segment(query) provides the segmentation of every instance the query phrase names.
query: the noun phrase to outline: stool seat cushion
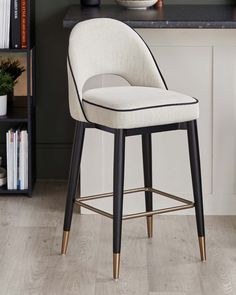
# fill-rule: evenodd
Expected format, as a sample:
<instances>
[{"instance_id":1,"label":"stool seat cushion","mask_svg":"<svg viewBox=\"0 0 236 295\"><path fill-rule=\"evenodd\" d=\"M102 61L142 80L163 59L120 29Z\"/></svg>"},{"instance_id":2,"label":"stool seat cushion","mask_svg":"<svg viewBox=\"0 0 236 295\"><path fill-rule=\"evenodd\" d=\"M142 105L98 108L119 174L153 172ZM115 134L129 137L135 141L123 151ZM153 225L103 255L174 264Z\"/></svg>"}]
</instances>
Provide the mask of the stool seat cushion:
<instances>
[{"instance_id":1,"label":"stool seat cushion","mask_svg":"<svg viewBox=\"0 0 236 295\"><path fill-rule=\"evenodd\" d=\"M152 87L126 86L119 86L117 87L109 87L92 89L85 92L84 91L82 103L84 112L88 121L94 123L113 128L122 129L126 129L160 125L183 122L194 120L199 117L199 107L198 100L192 97L176 92L158 88Z\"/></svg>"}]
</instances>

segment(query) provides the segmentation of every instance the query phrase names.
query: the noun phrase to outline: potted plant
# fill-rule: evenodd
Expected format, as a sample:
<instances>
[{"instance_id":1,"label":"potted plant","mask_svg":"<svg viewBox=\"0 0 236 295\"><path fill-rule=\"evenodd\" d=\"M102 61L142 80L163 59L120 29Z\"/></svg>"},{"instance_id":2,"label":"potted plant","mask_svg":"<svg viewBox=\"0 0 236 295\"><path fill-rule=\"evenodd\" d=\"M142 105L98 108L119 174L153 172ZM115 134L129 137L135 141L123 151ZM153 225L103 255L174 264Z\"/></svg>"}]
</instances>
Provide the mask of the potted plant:
<instances>
[{"instance_id":1,"label":"potted plant","mask_svg":"<svg viewBox=\"0 0 236 295\"><path fill-rule=\"evenodd\" d=\"M7 111L7 95L8 93L13 91L14 83L13 79L12 78L9 74L5 72L0 70L0 116L2 116L6 115Z\"/></svg>"},{"instance_id":2,"label":"potted plant","mask_svg":"<svg viewBox=\"0 0 236 295\"><path fill-rule=\"evenodd\" d=\"M1 70L8 73L12 78L15 84L17 83L17 80L20 76L25 70L20 64L20 61L16 59L6 58L8 59L0 59L0 70Z\"/></svg>"},{"instance_id":3,"label":"potted plant","mask_svg":"<svg viewBox=\"0 0 236 295\"><path fill-rule=\"evenodd\" d=\"M25 70L23 66L20 65L20 61L16 59L8 58L6 59L0 59L0 71L2 71L9 74L11 76L14 83L14 86L16 85L18 79ZM8 102L10 105L13 101L13 96L14 87L13 87L12 91L8 93Z\"/></svg>"}]
</instances>

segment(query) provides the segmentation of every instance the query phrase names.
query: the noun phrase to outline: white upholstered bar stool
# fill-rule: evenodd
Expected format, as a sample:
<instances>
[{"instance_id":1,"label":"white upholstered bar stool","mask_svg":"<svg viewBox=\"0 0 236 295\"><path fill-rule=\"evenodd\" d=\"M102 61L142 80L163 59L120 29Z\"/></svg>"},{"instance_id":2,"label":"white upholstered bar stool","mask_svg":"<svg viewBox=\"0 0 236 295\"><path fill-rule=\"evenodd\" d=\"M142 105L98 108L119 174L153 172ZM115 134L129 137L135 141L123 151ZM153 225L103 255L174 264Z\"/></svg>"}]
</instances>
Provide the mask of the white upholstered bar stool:
<instances>
[{"instance_id":1,"label":"white upholstered bar stool","mask_svg":"<svg viewBox=\"0 0 236 295\"><path fill-rule=\"evenodd\" d=\"M141 217L146 217L148 237L152 238L153 215L167 212L195 207L197 226L199 241L201 260L206 260L201 177L197 127L196 120L199 115L199 105L196 99L180 93L169 91L157 65L148 47L136 32L124 23L111 19L102 18L81 22L74 27L70 35L68 60L69 96L70 115L76 120L76 126L72 153L66 205L62 246L62 254L66 254L74 204L81 206L113 219L113 276L116 280L119 276L121 242L122 220ZM151 133L180 129L187 131L192 179L194 202L160 191L152 187L152 160ZM114 174L113 193L76 198L76 193L79 176L84 137L86 128L97 128L114 134ZM144 180L144 187L123 191L124 179L125 141L127 136L142 135L142 141ZM99 74L113 74L118 75L126 80L130 86L110 87L89 90L82 94L83 86L88 79ZM143 190L145 194L146 211L134 214L123 215L123 194L132 193ZM157 210L153 209L152 201L153 193L160 194L180 202L179 206ZM89 201L97 198L113 196L113 214L101 210L89 205Z\"/></svg>"}]
</instances>

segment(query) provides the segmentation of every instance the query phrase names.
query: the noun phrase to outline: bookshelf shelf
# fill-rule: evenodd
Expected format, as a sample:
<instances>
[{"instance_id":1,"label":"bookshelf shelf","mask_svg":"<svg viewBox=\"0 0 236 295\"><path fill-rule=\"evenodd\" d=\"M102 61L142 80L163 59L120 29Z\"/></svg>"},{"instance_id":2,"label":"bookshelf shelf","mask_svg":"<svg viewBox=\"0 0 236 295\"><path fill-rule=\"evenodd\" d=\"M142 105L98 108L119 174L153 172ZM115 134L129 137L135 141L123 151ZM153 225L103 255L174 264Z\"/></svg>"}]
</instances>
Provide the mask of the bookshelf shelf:
<instances>
[{"instance_id":1,"label":"bookshelf shelf","mask_svg":"<svg viewBox=\"0 0 236 295\"><path fill-rule=\"evenodd\" d=\"M16 195L18 194L23 195L27 195L29 192L29 190L11 190L7 189L6 185L4 185L4 186L0 188L0 194L11 195Z\"/></svg>"},{"instance_id":2,"label":"bookshelf shelf","mask_svg":"<svg viewBox=\"0 0 236 295\"><path fill-rule=\"evenodd\" d=\"M3 53L7 52L5 53L28 53L26 52L30 50L26 48L27 49L20 49L22 48L18 49L10 49L12 48L6 49L1 49L0 47L0 54L1 52Z\"/></svg>"},{"instance_id":3,"label":"bookshelf shelf","mask_svg":"<svg viewBox=\"0 0 236 295\"><path fill-rule=\"evenodd\" d=\"M35 106L36 97L35 86L35 18L35 0L27 0L27 14L27 48L21 48L15 49L11 48L7 49L0 49L0 57L2 52L4 55L9 54L25 53L26 63L26 73L27 77L26 94L25 96L17 96L12 98L12 104L9 104L7 108L7 115L0 117L0 134L3 141L0 145L1 149L1 155L3 158L3 163L6 163L6 145L4 137L5 137L6 128L16 128L23 125L27 127L28 135L28 189L22 190L11 190L7 189L7 185L0 187L0 196L9 196L26 195L30 197L32 196L33 187L35 182L35 170L36 165L35 156L35 113L36 115Z\"/></svg>"},{"instance_id":4,"label":"bookshelf shelf","mask_svg":"<svg viewBox=\"0 0 236 295\"><path fill-rule=\"evenodd\" d=\"M14 109L6 116L4 116L0 117L0 123L3 122L12 122L19 123L28 122L27 114L27 110L25 109Z\"/></svg>"},{"instance_id":5,"label":"bookshelf shelf","mask_svg":"<svg viewBox=\"0 0 236 295\"><path fill-rule=\"evenodd\" d=\"M0 116L0 123L9 122L20 122L18 123L28 122L28 118L27 101L27 97L25 96L21 97L15 97L14 96L12 105L8 106L7 116Z\"/></svg>"}]
</instances>

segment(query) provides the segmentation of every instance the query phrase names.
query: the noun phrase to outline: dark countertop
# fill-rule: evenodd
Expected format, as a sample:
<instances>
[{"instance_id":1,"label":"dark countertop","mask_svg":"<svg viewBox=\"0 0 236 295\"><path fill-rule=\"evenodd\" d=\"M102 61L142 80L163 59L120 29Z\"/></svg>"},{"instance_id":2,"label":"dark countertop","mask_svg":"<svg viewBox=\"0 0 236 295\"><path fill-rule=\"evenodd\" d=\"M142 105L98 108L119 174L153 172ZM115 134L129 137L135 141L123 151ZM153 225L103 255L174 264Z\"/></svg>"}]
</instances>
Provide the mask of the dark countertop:
<instances>
[{"instance_id":1,"label":"dark countertop","mask_svg":"<svg viewBox=\"0 0 236 295\"><path fill-rule=\"evenodd\" d=\"M122 7L118 5L103 5L99 8L84 8L79 5L73 5L69 7L63 21L63 26L66 28L72 28L77 23L81 21L93 18L107 17L116 19L124 22L134 28L217 28L221 29L226 28L236 28L236 6L226 5L166 5L162 8L153 7L146 10L131 10Z\"/></svg>"}]
</instances>

